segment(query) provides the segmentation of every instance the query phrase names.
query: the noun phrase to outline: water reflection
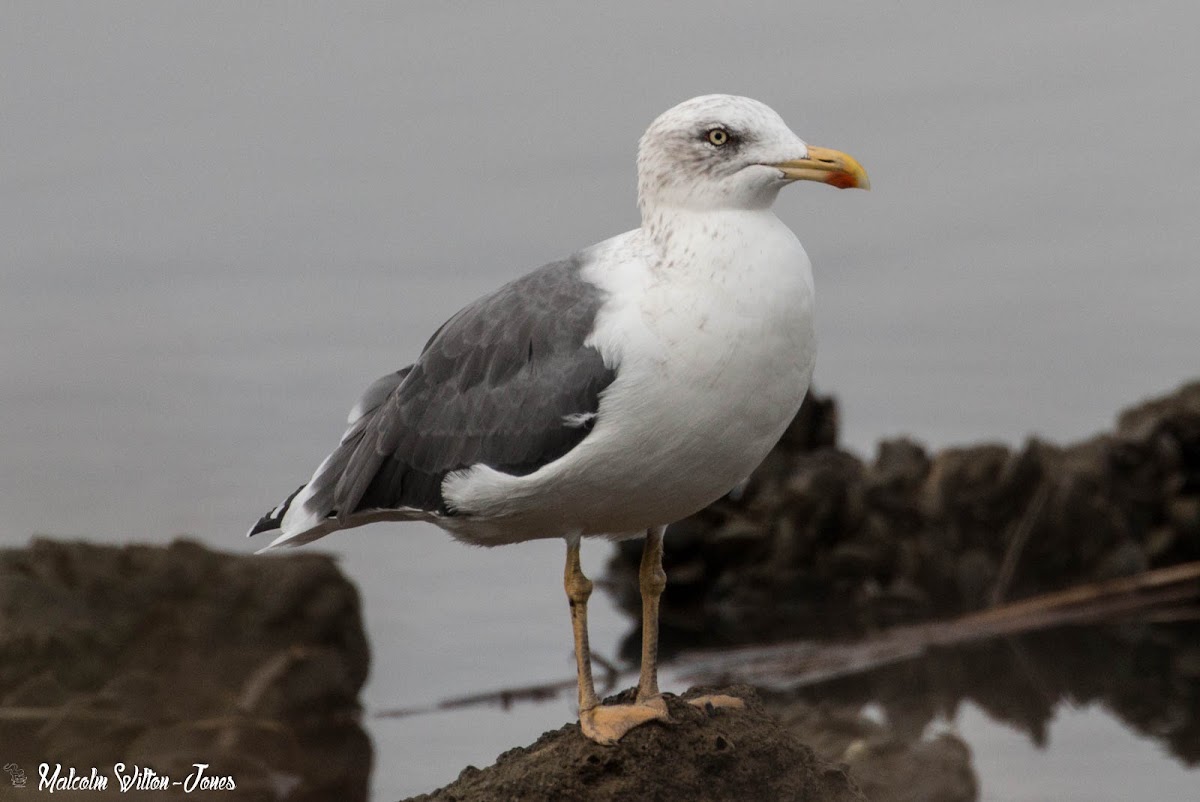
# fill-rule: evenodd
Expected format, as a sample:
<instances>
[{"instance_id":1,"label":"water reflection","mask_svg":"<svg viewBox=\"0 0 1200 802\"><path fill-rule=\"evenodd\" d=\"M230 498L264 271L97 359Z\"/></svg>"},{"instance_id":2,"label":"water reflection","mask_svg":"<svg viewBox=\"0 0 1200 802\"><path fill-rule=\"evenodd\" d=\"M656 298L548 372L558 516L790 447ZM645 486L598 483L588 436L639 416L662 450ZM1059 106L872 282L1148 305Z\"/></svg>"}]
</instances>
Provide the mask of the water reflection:
<instances>
[{"instance_id":1,"label":"water reflection","mask_svg":"<svg viewBox=\"0 0 1200 802\"><path fill-rule=\"evenodd\" d=\"M1131 730L1158 742L1185 767L1200 766L1200 623L1134 624L1105 627L1073 627L936 650L921 658L798 690L791 695L805 701L854 705L879 704L891 726L904 735L918 736L939 718L953 718L965 703L974 703L994 719L1023 732L1039 747L1048 746L1048 729L1059 706L1099 704Z\"/></svg>"}]
</instances>

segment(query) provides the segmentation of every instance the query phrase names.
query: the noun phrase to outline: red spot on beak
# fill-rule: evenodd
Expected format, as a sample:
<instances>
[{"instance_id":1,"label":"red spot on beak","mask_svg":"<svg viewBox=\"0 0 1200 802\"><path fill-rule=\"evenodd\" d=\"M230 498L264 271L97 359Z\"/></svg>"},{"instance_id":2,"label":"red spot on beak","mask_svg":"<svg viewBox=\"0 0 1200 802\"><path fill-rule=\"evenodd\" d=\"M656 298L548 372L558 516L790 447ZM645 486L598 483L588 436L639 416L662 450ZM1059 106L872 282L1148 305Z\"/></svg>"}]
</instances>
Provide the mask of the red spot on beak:
<instances>
[{"instance_id":1,"label":"red spot on beak","mask_svg":"<svg viewBox=\"0 0 1200 802\"><path fill-rule=\"evenodd\" d=\"M850 172L833 172L826 178L824 183L826 183L840 189L853 188L857 187L857 180Z\"/></svg>"}]
</instances>

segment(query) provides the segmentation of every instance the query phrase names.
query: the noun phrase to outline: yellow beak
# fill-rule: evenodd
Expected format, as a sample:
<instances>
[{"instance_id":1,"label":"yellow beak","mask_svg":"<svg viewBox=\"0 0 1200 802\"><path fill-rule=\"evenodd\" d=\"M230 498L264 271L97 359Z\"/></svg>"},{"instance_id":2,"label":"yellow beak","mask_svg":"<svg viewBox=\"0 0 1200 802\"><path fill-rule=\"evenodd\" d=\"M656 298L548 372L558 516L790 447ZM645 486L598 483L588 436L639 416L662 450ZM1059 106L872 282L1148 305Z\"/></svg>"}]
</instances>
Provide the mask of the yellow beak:
<instances>
[{"instance_id":1,"label":"yellow beak","mask_svg":"<svg viewBox=\"0 0 1200 802\"><path fill-rule=\"evenodd\" d=\"M841 189L854 188L869 190L870 182L865 170L857 160L847 154L835 150L808 145L808 158L781 162L768 165L780 170L788 180L810 180L826 183Z\"/></svg>"}]
</instances>

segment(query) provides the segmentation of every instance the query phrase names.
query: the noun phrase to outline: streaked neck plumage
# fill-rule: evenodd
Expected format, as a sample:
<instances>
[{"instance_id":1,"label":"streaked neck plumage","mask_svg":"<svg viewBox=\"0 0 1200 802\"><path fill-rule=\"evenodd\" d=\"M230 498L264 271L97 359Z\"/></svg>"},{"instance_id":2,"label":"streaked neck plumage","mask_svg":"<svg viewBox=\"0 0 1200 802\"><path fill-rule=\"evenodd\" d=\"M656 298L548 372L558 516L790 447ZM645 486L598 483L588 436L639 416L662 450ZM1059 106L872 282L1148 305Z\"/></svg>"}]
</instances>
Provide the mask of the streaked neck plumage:
<instances>
[{"instance_id":1,"label":"streaked neck plumage","mask_svg":"<svg viewBox=\"0 0 1200 802\"><path fill-rule=\"evenodd\" d=\"M638 183L638 205L647 242L664 254L683 247L679 235L686 231L713 238L722 237L724 232L741 227L747 221L768 218L777 221L771 208L783 183L732 185L703 178L687 180L669 174L647 158L639 158Z\"/></svg>"}]
</instances>

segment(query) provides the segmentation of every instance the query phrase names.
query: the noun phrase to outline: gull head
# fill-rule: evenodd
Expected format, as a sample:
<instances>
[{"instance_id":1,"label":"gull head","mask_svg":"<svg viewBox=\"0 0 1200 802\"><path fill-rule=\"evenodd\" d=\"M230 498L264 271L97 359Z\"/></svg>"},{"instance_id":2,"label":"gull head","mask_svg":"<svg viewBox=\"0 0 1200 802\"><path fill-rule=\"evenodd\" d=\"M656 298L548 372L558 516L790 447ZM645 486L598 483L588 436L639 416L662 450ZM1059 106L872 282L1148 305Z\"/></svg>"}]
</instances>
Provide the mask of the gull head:
<instances>
[{"instance_id":1,"label":"gull head","mask_svg":"<svg viewBox=\"0 0 1200 802\"><path fill-rule=\"evenodd\" d=\"M847 154L810 145L798 137L771 107L750 98L728 95L705 95L688 100L659 115L641 138L638 151L638 195L641 208L669 207L700 210L765 208L772 203L782 187L797 180L812 180L843 188L870 188L867 176L860 164Z\"/></svg>"}]
</instances>

